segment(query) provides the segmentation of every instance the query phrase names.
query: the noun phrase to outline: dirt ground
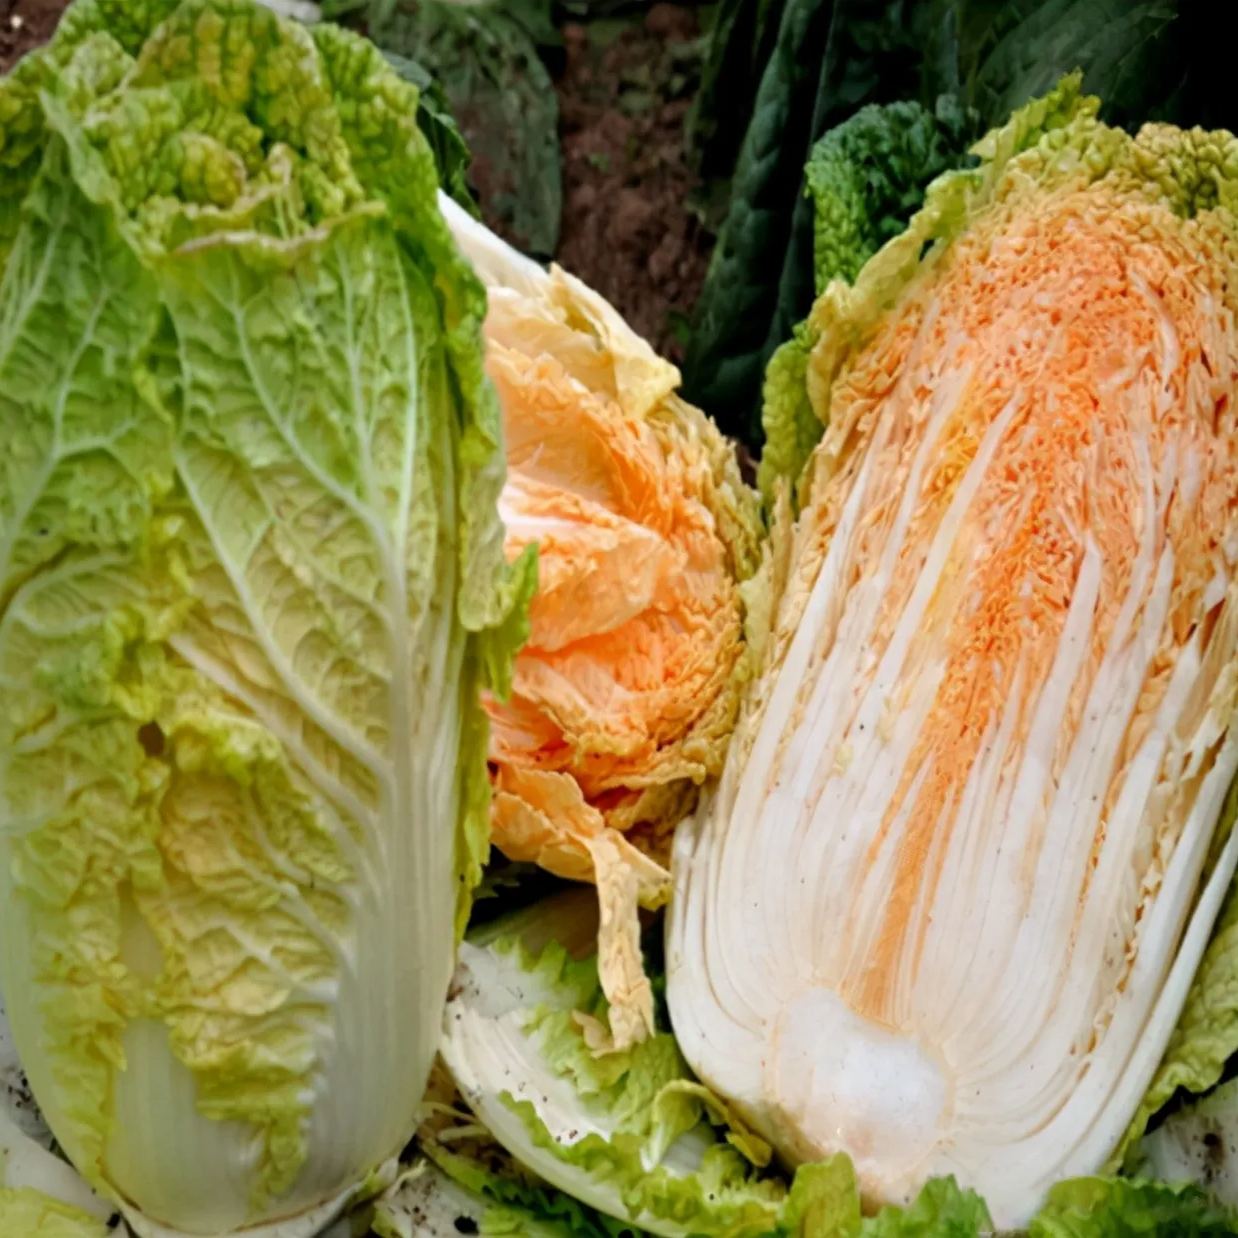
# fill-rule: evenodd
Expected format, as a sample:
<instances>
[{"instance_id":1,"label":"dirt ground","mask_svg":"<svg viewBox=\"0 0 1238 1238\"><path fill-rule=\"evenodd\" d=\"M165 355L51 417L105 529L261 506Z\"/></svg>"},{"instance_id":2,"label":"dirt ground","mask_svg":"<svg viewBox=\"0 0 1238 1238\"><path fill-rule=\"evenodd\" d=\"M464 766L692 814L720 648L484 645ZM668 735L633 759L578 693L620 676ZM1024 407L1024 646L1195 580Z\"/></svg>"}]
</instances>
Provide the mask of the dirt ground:
<instances>
[{"instance_id":1,"label":"dirt ground","mask_svg":"<svg viewBox=\"0 0 1238 1238\"><path fill-rule=\"evenodd\" d=\"M713 240L691 207L699 183L688 162L683 126L697 83L699 59L697 14L692 8L662 3L651 5L643 19L617 27L602 23L565 25L566 65L558 80L565 199L558 261L607 297L642 335L673 360L682 358L682 330L704 279Z\"/></svg>"},{"instance_id":2,"label":"dirt ground","mask_svg":"<svg viewBox=\"0 0 1238 1238\"><path fill-rule=\"evenodd\" d=\"M700 52L697 10L689 4L656 3L641 11L586 24L572 23L563 26L564 52L554 69L559 108L563 174L563 213L558 261L608 298L642 335L673 360L680 360L685 323L703 282L713 239L692 208L698 183L688 161L683 126L697 83ZM65 0L0 0L0 73L49 36L66 4Z\"/></svg>"},{"instance_id":3,"label":"dirt ground","mask_svg":"<svg viewBox=\"0 0 1238 1238\"><path fill-rule=\"evenodd\" d=\"M27 51L44 41L54 29L61 13L66 6L63 0L0 0L0 72L6 71Z\"/></svg>"}]
</instances>

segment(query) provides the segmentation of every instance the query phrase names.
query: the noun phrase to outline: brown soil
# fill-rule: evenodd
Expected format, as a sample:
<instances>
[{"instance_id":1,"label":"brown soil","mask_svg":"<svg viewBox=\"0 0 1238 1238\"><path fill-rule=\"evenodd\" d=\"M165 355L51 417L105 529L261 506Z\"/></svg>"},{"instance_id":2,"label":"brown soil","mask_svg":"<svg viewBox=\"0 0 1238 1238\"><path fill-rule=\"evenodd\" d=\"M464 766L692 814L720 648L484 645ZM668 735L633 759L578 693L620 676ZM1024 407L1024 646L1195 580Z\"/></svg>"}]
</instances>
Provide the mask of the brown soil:
<instances>
[{"instance_id":1,"label":"brown soil","mask_svg":"<svg viewBox=\"0 0 1238 1238\"><path fill-rule=\"evenodd\" d=\"M682 358L682 328L703 283L713 239L689 207L699 184L687 157L683 127L699 77L699 28L694 8L661 2L650 6L641 22L569 24L562 29L567 53L558 84L564 184L563 215L558 261L610 300L640 334L673 360Z\"/></svg>"},{"instance_id":2,"label":"brown soil","mask_svg":"<svg viewBox=\"0 0 1238 1238\"><path fill-rule=\"evenodd\" d=\"M67 0L0 0L0 73L7 71L25 53L45 41L50 36L67 4Z\"/></svg>"}]
</instances>

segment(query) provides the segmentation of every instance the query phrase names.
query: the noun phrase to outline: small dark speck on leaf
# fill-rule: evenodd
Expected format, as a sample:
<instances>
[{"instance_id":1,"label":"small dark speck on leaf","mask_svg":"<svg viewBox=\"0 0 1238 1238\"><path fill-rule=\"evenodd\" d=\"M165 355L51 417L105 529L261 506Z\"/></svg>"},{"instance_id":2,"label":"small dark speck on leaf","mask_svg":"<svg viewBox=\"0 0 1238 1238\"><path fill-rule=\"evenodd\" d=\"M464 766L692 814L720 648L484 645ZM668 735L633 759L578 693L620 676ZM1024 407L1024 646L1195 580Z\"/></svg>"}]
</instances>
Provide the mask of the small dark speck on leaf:
<instances>
[{"instance_id":1,"label":"small dark speck on leaf","mask_svg":"<svg viewBox=\"0 0 1238 1238\"><path fill-rule=\"evenodd\" d=\"M472 1218L465 1216L458 1216L454 1222L454 1226L457 1232L463 1234L476 1234L480 1233L477 1221Z\"/></svg>"},{"instance_id":2,"label":"small dark speck on leaf","mask_svg":"<svg viewBox=\"0 0 1238 1238\"><path fill-rule=\"evenodd\" d=\"M148 756L158 757L163 754L165 747L165 735L158 723L152 721L144 724L138 729L138 740Z\"/></svg>"}]
</instances>

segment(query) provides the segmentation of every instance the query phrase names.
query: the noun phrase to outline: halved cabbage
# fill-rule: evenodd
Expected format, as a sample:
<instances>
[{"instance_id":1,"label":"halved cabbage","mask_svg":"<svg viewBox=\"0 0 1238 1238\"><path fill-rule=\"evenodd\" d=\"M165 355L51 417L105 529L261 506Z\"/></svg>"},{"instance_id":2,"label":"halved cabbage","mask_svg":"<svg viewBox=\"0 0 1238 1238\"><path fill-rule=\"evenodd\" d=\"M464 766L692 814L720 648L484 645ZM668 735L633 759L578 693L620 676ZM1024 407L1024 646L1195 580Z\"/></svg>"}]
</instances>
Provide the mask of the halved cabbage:
<instances>
[{"instance_id":1,"label":"halved cabbage","mask_svg":"<svg viewBox=\"0 0 1238 1238\"><path fill-rule=\"evenodd\" d=\"M720 770L745 667L741 584L755 569L761 525L755 496L741 480L733 450L708 419L675 395L679 374L634 333L605 300L559 268L543 271L443 197L443 209L463 250L488 286L487 370L499 391L507 447L508 477L500 502L510 559L537 544L540 580L530 611L531 637L517 659L510 701L489 700L493 778L492 840L512 859L532 861L569 880L596 880L602 905L602 964L615 1045L624 1048L652 1031L652 1000L639 966L637 908L665 900L670 832L691 806L700 783Z\"/></svg>"},{"instance_id":2,"label":"halved cabbage","mask_svg":"<svg viewBox=\"0 0 1238 1238\"><path fill-rule=\"evenodd\" d=\"M1238 424L1238 143L1229 135L1150 125L1134 138L1098 123L1095 104L1070 79L979 143L980 167L940 177L907 230L865 265L853 287L831 284L803 330L771 368L765 413L773 456L791 471L767 478L780 518L769 577L778 594L765 668L751 689L721 783L677 837L668 969L671 1018L687 1060L793 1162L848 1151L870 1201L905 1200L931 1175L951 1173L983 1194L1000 1226L1026 1222L1057 1178L1096 1171L1118 1143L1163 1053L1238 857L1225 797L1238 765ZM801 509L792 524L786 490L794 479ZM796 451L820 437L799 478Z\"/></svg>"}]
</instances>

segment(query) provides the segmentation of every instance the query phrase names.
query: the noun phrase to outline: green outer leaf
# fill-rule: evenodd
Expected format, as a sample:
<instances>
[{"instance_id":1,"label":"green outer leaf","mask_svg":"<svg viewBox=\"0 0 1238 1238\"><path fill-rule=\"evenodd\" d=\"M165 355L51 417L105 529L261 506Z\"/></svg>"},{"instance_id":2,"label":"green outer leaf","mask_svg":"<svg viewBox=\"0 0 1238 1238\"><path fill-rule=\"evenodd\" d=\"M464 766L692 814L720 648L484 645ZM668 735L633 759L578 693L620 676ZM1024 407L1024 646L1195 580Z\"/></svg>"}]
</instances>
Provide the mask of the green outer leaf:
<instances>
[{"instance_id":1,"label":"green outer leaf","mask_svg":"<svg viewBox=\"0 0 1238 1238\"><path fill-rule=\"evenodd\" d=\"M925 187L939 174L960 164L959 153L969 130L968 119L951 96L942 96L933 112L913 102L865 106L815 143L805 170L806 189L813 202L815 287L818 296L833 278L853 283L861 267L880 246L902 232L922 200Z\"/></svg>"},{"instance_id":2,"label":"green outer leaf","mask_svg":"<svg viewBox=\"0 0 1238 1238\"><path fill-rule=\"evenodd\" d=\"M866 1219L861 1231L865 1238L977 1238L992 1231L992 1222L984 1202L973 1191L960 1189L953 1178L930 1180L906 1208L885 1207L874 1218Z\"/></svg>"},{"instance_id":3,"label":"green outer leaf","mask_svg":"<svg viewBox=\"0 0 1238 1238\"><path fill-rule=\"evenodd\" d=\"M1029 1238L1187 1238L1231 1238L1238 1230L1238 1213L1218 1206L1197 1188L1127 1179L1097 1178L1068 1180L1052 1187L1045 1206L1029 1225Z\"/></svg>"},{"instance_id":4,"label":"green outer leaf","mask_svg":"<svg viewBox=\"0 0 1238 1238\"><path fill-rule=\"evenodd\" d=\"M516 1238L580 1238L588 1234L578 1226L564 1219L541 1215L523 1207L498 1204L491 1204L483 1215L480 1232L484 1238L506 1238L510 1235Z\"/></svg>"},{"instance_id":5,"label":"green outer leaf","mask_svg":"<svg viewBox=\"0 0 1238 1238\"><path fill-rule=\"evenodd\" d=\"M1202 1096L1191 1097L1185 1105L1173 1107L1156 1126L1147 1133L1130 1152L1122 1172L1133 1177L1172 1182L1191 1182L1205 1189L1219 1202L1238 1207L1238 1077L1230 1077Z\"/></svg>"},{"instance_id":6,"label":"green outer leaf","mask_svg":"<svg viewBox=\"0 0 1238 1238\"><path fill-rule=\"evenodd\" d=\"M796 483L825 428L809 398L807 386L810 357L820 337L820 328L810 319L796 327L792 338L779 347L772 357L766 370L762 394L762 417L765 445L758 467L759 486L771 509L780 478Z\"/></svg>"},{"instance_id":7,"label":"green outer leaf","mask_svg":"<svg viewBox=\"0 0 1238 1238\"><path fill-rule=\"evenodd\" d=\"M814 204L814 265L816 290L820 295L834 278L850 283L880 246L900 234L921 200L925 184L957 162L966 120L952 100L943 96L933 113L912 102L866 106L824 136L814 147L806 169L806 189ZM775 351L766 369L762 393L765 448L759 468L762 489L769 500L775 477L797 478L824 428L807 398L806 383L809 356L821 330L809 321L794 328L790 338Z\"/></svg>"},{"instance_id":8,"label":"green outer leaf","mask_svg":"<svg viewBox=\"0 0 1238 1238\"><path fill-rule=\"evenodd\" d=\"M992 1221L982 1200L973 1192L960 1189L953 1178L930 1180L906 1207L886 1206L872 1217L862 1217L858 1187L852 1163L841 1152L823 1162L802 1166L796 1175L781 1218L779 1233L800 1238L977 1238L992 1231Z\"/></svg>"},{"instance_id":9,"label":"green outer leaf","mask_svg":"<svg viewBox=\"0 0 1238 1238\"><path fill-rule=\"evenodd\" d=\"M42 116L37 99L38 82L42 74L43 56L37 53L25 58L11 74L0 78L0 279L3 275L8 256L20 223L20 208L41 160Z\"/></svg>"},{"instance_id":10,"label":"green outer leaf","mask_svg":"<svg viewBox=\"0 0 1238 1238\"><path fill-rule=\"evenodd\" d=\"M854 1170L845 1155L798 1168L791 1182L754 1166L767 1164L769 1148L735 1121L732 1112L689 1074L672 1036L665 1030L625 1053L594 1056L586 1042L576 1013L604 1020L607 1011L594 960L572 961L556 938L573 941L579 936L575 922L588 903L565 896L511 917L506 935L487 928L484 948L467 945L446 1016L443 1054L465 1096L523 1169L482 1148L461 1155L459 1141L426 1146L427 1154L470 1189L529 1206L531 1172L624 1219L591 1221L583 1232L611 1235L640 1224L656 1234L748 1238L854 1238L973 1237L989 1224L983 1203L948 1180L931 1181L907 1209L888 1208L863 1223ZM578 1124L589 1133L561 1144L544 1123L538 1105L557 1110L559 1123ZM498 1049L518 1026L528 1041L510 1060ZM530 1080L524 1099L515 1099L509 1089L511 1079ZM542 1194L538 1214L546 1214L547 1201L556 1196ZM580 1115L563 1104L574 1094Z\"/></svg>"},{"instance_id":11,"label":"green outer leaf","mask_svg":"<svg viewBox=\"0 0 1238 1238\"><path fill-rule=\"evenodd\" d=\"M564 1229L575 1238L620 1238L643 1232L595 1210L566 1193L555 1189L514 1163L506 1163L506 1153L499 1149L460 1148L432 1141L423 1141L422 1148L429 1159L453 1181L490 1204L486 1213L487 1233L492 1226L495 1233L522 1233L520 1229L510 1227L513 1219L531 1217L548 1226Z\"/></svg>"},{"instance_id":12,"label":"green outer leaf","mask_svg":"<svg viewBox=\"0 0 1238 1238\"><path fill-rule=\"evenodd\" d=\"M526 1235L530 1238L575 1238L581 1231L565 1220L548 1219L529 1209L518 1205L497 1203L483 1191L466 1187L449 1176L431 1161L419 1158L383 1196L360 1213L359 1224L367 1226L366 1233L382 1238L449 1238L467 1231L469 1220L478 1228L471 1231L493 1238L508 1235Z\"/></svg>"},{"instance_id":13,"label":"green outer leaf","mask_svg":"<svg viewBox=\"0 0 1238 1238\"><path fill-rule=\"evenodd\" d=\"M555 938L573 940L575 917L595 915L589 901L561 899L549 902L543 914L556 917L544 928L536 923L536 909L525 909L510 922L507 936L486 930L487 947L465 946L454 996L446 1014L443 1054L467 1100L487 1100L479 1116L501 1137L509 1137L508 1150L524 1166L594 1206L616 1211L616 1196L626 1210L625 1218L607 1225L641 1224L659 1233L698 1233L758 1238L775 1227L785 1188L760 1176L704 1117L725 1112L718 1106L706 1106L685 1082L692 1083L672 1035L665 1030L625 1052L594 1056L574 1015L578 1011L604 1021L607 1008L593 957L573 962ZM580 1100L585 1128L597 1125L608 1134L590 1133L568 1145L555 1141L531 1102L512 1098L506 1081L514 1070L527 1074L526 1059L505 1070L490 1048L495 1042L487 994L519 993L502 1025L522 1027L530 1053L562 1092L565 1084ZM667 1149L688 1132L702 1156L698 1173L684 1175ZM534 955L522 942L528 937L550 942Z\"/></svg>"},{"instance_id":14,"label":"green outer leaf","mask_svg":"<svg viewBox=\"0 0 1238 1238\"><path fill-rule=\"evenodd\" d=\"M799 1170L788 1196L779 1229L789 1235L810 1235L814 1238L854 1238L861 1233L862 1220L859 1191L853 1166L845 1154L836 1154L823 1162L804 1166Z\"/></svg>"},{"instance_id":15,"label":"green outer leaf","mask_svg":"<svg viewBox=\"0 0 1238 1238\"><path fill-rule=\"evenodd\" d=\"M1161 1063L1108 1166L1113 1170L1133 1153L1151 1118L1180 1092L1201 1094L1220 1081L1227 1061L1238 1051L1238 881L1229 891ZM1238 812L1238 785L1231 787L1211 845L1214 856L1232 832Z\"/></svg>"},{"instance_id":16,"label":"green outer leaf","mask_svg":"<svg viewBox=\"0 0 1238 1238\"><path fill-rule=\"evenodd\" d=\"M432 157L416 132L417 96L415 89L384 69L382 54L369 42L332 26L318 26L313 35L339 93L356 95L362 83L381 83L381 89L366 85L362 104L349 113L344 124L356 173L368 191L383 199L406 235L418 235L423 251L419 258L424 274L439 294L456 392L465 414L460 452L462 471L459 614L465 628L475 633L477 658L466 663L464 730L459 763L463 815L459 846L456 938L461 939L489 848L488 721L479 701L482 688L505 698L509 691L512 661L528 636L528 606L536 587L536 555L531 548L510 570L505 567L502 524L489 515L495 511L506 473L498 400L485 375L482 329L486 310L485 289L459 251L437 208L426 202L437 186Z\"/></svg>"},{"instance_id":17,"label":"green outer leaf","mask_svg":"<svg viewBox=\"0 0 1238 1238\"><path fill-rule=\"evenodd\" d=\"M48 88L83 42L102 31L129 56L134 55L149 32L175 8L178 0L133 0L128 5L121 0L78 0L67 9L51 41L28 53L10 73L0 77L0 277L19 222L18 211L42 160L46 136L43 114L38 99L39 91ZM116 84L115 71L121 62L113 58L109 77L99 64L94 67L95 80L91 88L100 91Z\"/></svg>"},{"instance_id":18,"label":"green outer leaf","mask_svg":"<svg viewBox=\"0 0 1238 1238\"><path fill-rule=\"evenodd\" d=\"M26 200L24 218L0 286L0 429L6 445L0 482L0 618L24 604L47 560L97 557L121 566L149 523L156 498L169 488L169 428L146 406L133 382L133 352L148 346L157 325L153 281L119 239L105 212L95 209L71 180L65 144L57 141L47 152ZM4 958L6 1004L19 1046L35 1024L44 1059L26 1061L31 1080L72 1077L75 1085L48 1115L63 1141L71 1129L78 1154L95 1162L106 1139L108 1059L115 1052L125 1007L106 1011L87 999L68 1007L57 1028L43 1030L69 996L59 969L94 968L109 949L97 896L79 900L69 925L56 913L71 902L76 872L85 872L83 831L68 803L62 820L45 821L47 800L34 799L29 810L42 828L9 829L9 817L37 785L38 764L27 766L10 751L11 729L61 695L60 708L97 709L108 702L110 683L134 624L123 612L109 624L79 625L72 648L62 648L42 626L40 682L6 674L4 818L0 834L5 910L13 915L0 933L5 955L18 954L13 945L28 939L54 957L37 962L23 949L19 965ZM91 785L90 763L102 757L129 795L122 822L96 808L95 825L111 845L92 847L93 868L125 874L150 866L134 752L124 750L112 726L95 724L86 735L88 754L61 770L59 781ZM67 393L79 365L93 400L114 428L96 427L111 455L94 457L82 449L94 428ZM63 390L71 428L57 428L54 412L36 393ZM82 572L88 596L106 587ZM110 599L120 611L125 588L112 588ZM0 664L8 665L16 650L0 648ZM95 984L106 993L108 976L96 976ZM40 941L28 931L41 919ZM21 886L22 894L10 893L10 879Z\"/></svg>"},{"instance_id":19,"label":"green outer leaf","mask_svg":"<svg viewBox=\"0 0 1238 1238\"><path fill-rule=\"evenodd\" d=\"M462 594L459 605L462 623L472 632L498 628L493 657L487 658L488 682L499 692L508 691L511 653L527 637L527 619L517 602L530 594L535 582L532 556L526 556L512 572L505 568L502 525L488 515L495 510L506 472L498 400L485 375L482 327L486 310L485 289L459 251L435 201L437 178L432 155L416 128L417 91L388 70L382 54L370 42L336 27L320 24L312 34L335 94L358 101L340 115L354 173L366 192L383 201L405 240L406 251L433 284L441 307L458 398L462 401L462 458L465 482L460 514L463 527L461 554ZM504 588L495 590L494 581L505 581Z\"/></svg>"}]
</instances>

